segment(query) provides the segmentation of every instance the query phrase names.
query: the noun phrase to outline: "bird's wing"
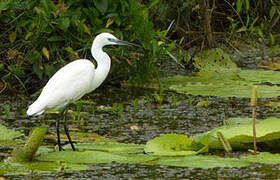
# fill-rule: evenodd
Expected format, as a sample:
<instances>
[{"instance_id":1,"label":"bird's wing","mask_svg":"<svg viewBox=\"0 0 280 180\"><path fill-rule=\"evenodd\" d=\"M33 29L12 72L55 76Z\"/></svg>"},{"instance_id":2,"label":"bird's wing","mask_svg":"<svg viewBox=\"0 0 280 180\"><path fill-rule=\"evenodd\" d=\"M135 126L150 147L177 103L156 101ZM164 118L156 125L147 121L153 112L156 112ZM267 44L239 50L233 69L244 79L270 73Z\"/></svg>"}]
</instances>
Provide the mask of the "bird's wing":
<instances>
[{"instance_id":1,"label":"bird's wing","mask_svg":"<svg viewBox=\"0 0 280 180\"><path fill-rule=\"evenodd\" d=\"M93 83L94 73L95 69L93 63L88 60L77 60L68 64L55 73L51 78L43 89L41 94L38 100L41 103L45 104L47 109L52 108L57 108L62 107L82 97L82 96L90 91L91 84Z\"/></svg>"}]
</instances>

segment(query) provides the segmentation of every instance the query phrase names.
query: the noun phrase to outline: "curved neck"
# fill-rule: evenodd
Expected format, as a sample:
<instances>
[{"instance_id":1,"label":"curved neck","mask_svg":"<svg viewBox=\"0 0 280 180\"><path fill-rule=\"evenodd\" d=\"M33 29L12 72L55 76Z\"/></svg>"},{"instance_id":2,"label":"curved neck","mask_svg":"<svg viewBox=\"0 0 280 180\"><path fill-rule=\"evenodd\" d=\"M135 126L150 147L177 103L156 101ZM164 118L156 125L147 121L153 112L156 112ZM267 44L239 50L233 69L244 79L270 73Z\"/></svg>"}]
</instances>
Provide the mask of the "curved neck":
<instances>
[{"instance_id":1,"label":"curved neck","mask_svg":"<svg viewBox=\"0 0 280 180\"><path fill-rule=\"evenodd\" d=\"M93 43L91 50L92 55L95 60L96 60L97 64L97 68L95 70L94 81L92 84L92 90L93 90L100 86L103 81L104 81L108 74L110 70L111 62L110 58L107 53L105 53L102 49L102 47L95 46L95 43Z\"/></svg>"}]
</instances>

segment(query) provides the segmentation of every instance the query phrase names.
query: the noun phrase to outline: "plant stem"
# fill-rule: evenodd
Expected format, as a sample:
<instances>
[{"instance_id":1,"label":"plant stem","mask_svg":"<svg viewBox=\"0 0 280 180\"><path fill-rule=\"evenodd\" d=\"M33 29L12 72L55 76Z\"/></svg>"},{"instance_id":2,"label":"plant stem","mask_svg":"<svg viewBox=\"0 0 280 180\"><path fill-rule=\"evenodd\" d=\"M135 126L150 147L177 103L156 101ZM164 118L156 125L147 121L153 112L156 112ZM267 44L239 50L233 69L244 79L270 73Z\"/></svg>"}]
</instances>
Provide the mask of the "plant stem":
<instances>
[{"instance_id":1,"label":"plant stem","mask_svg":"<svg viewBox=\"0 0 280 180\"><path fill-rule=\"evenodd\" d=\"M253 137L254 149L254 153L255 155L257 151L256 138L256 109L258 96L257 95L257 86L254 86L252 91L251 100L252 113L252 121Z\"/></svg>"},{"instance_id":2,"label":"plant stem","mask_svg":"<svg viewBox=\"0 0 280 180\"><path fill-rule=\"evenodd\" d=\"M252 107L252 121L253 135L254 150L254 154L256 154L257 150L256 139L256 113L255 108L257 107L253 106Z\"/></svg>"}]
</instances>

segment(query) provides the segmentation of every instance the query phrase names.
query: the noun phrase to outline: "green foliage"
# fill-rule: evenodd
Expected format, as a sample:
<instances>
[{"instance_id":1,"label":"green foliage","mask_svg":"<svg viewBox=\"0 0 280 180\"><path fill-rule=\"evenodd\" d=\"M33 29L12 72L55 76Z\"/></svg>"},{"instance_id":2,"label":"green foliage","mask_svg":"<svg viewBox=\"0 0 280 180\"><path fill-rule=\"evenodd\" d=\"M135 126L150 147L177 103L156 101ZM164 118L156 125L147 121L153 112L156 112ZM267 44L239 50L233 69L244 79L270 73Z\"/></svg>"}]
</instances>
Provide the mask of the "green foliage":
<instances>
[{"instance_id":1,"label":"green foliage","mask_svg":"<svg viewBox=\"0 0 280 180\"><path fill-rule=\"evenodd\" d=\"M208 77L202 76L204 77L199 77L177 76L179 75L165 78L161 78L162 87L166 90L176 91L176 92L180 93L196 95L209 96L232 97L247 97L247 98L251 97L251 93L254 83L249 81L235 80L235 81L216 76ZM264 98L276 97L279 96L280 88L277 86L262 85L258 85L259 97ZM258 73L258 71L255 72ZM278 73L280 72L275 72Z\"/></svg>"},{"instance_id":2,"label":"green foliage","mask_svg":"<svg viewBox=\"0 0 280 180\"><path fill-rule=\"evenodd\" d=\"M5 110L6 119L9 119L10 115L10 106L8 105L4 105L4 112Z\"/></svg>"},{"instance_id":3,"label":"green foliage","mask_svg":"<svg viewBox=\"0 0 280 180\"><path fill-rule=\"evenodd\" d=\"M11 130L6 128L5 126L1 125L0 126L0 132L1 136L0 137L0 141L14 141L12 140L21 136L23 136L23 134L17 131Z\"/></svg>"},{"instance_id":4,"label":"green foliage","mask_svg":"<svg viewBox=\"0 0 280 180\"><path fill-rule=\"evenodd\" d=\"M146 155L142 154L126 154L124 155L105 152L99 151L85 151L81 152L73 151L62 151L60 152L53 152L45 154L40 155L37 159L37 160L44 161L56 161L54 162L60 161L72 163L111 163L115 162L120 163L138 163L150 161L157 159L156 157Z\"/></svg>"},{"instance_id":5,"label":"green foliage","mask_svg":"<svg viewBox=\"0 0 280 180\"><path fill-rule=\"evenodd\" d=\"M241 159L244 160L255 163L273 164L280 164L280 154L274 154L267 152L262 152L256 155L244 156L242 156Z\"/></svg>"},{"instance_id":6,"label":"green foliage","mask_svg":"<svg viewBox=\"0 0 280 180\"><path fill-rule=\"evenodd\" d=\"M148 141L145 147L145 152L148 153L153 153L154 155L169 156L176 156L189 155L193 155L197 153L192 145L192 140L188 138L188 137L184 135L172 134L166 134Z\"/></svg>"},{"instance_id":7,"label":"green foliage","mask_svg":"<svg viewBox=\"0 0 280 180\"><path fill-rule=\"evenodd\" d=\"M239 70L236 65L231 59L228 54L223 51L223 50L219 48L209 50L201 52L200 56L195 57L194 60L195 60L194 65L199 71L198 75L205 76L211 76L214 72L214 74L218 74L221 76L234 76Z\"/></svg>"},{"instance_id":8,"label":"green foliage","mask_svg":"<svg viewBox=\"0 0 280 180\"><path fill-rule=\"evenodd\" d=\"M181 93L197 95L210 96L235 97L251 97L251 90L253 86L257 84L258 88L259 96L263 98L274 97L280 96L279 95L280 88L275 85L279 84L279 79L280 73L275 71L255 70L240 70L236 65L229 57L226 53L219 49L214 49L201 53L201 56L195 58L195 67L199 70L198 75L200 76L175 76L163 78L160 79L161 84L164 89L172 90ZM270 83L273 85L266 85L262 83Z\"/></svg>"},{"instance_id":9,"label":"green foliage","mask_svg":"<svg viewBox=\"0 0 280 180\"><path fill-rule=\"evenodd\" d=\"M0 10L1 15L0 20L2 24L0 28L1 35L0 50L1 59L8 58L9 62L0 60L0 64L5 64L6 69L0 71L3 76L9 74L9 77L5 80L8 82L17 76L16 80L21 81L23 86L29 83L37 78L41 79L48 78L60 67L70 61L79 58L92 58L90 54L90 47L95 35L101 32L110 32L120 38L129 41L139 41L146 50L140 50L136 52L129 51L127 47L124 52L122 47L116 47L109 50L112 57L117 57L121 59L128 59L134 63L133 68L128 68L125 60L119 65L114 63L113 73L117 74L121 72L123 75L119 78L135 80L137 82L147 81L153 76L155 58L158 54L158 47L154 45L154 36L153 23L148 20L148 12L145 6L141 5L135 0L126 1L122 0L117 2L113 0L95 1L63 1L65 0L55 2L48 0L38 0L34 1L5 1L5 4L1 3ZM10 50L17 52L11 55Z\"/></svg>"},{"instance_id":10,"label":"green foliage","mask_svg":"<svg viewBox=\"0 0 280 180\"><path fill-rule=\"evenodd\" d=\"M75 144L76 149L77 149L80 151L90 150L99 151L109 152L120 153L142 153L144 150L144 145L132 144L126 144L114 142L102 142L98 143L87 143ZM67 149L71 150L71 146L68 145L64 147Z\"/></svg>"},{"instance_id":11,"label":"green foliage","mask_svg":"<svg viewBox=\"0 0 280 180\"><path fill-rule=\"evenodd\" d=\"M186 49L196 45L203 47L208 34L203 30L207 22L202 15L206 12L209 12L211 28L213 32L217 32L212 34L217 41L224 40L230 45L233 46L232 40L242 37L242 41L245 37L251 40L256 40L253 38L257 37L264 38L272 29L273 26L276 31L279 27L278 20L276 13L279 8L279 2L275 1L258 1L242 0L228 1L230 0L218 1L204 0L200 1L188 0L190 1L178 0L171 1L163 0L152 9L151 10L151 16L156 27L156 29L164 30L169 29L168 33L165 37L171 41L175 41L177 46L182 47ZM200 5L204 3L207 4L205 8Z\"/></svg>"},{"instance_id":12,"label":"green foliage","mask_svg":"<svg viewBox=\"0 0 280 180\"><path fill-rule=\"evenodd\" d=\"M25 175L27 174L37 172L35 173L55 172L75 171L79 171L86 170L89 168L87 165L77 164L66 163L56 162L40 162L36 161L32 162L22 162L18 163L5 161L0 163L0 174L2 175L6 174L13 175Z\"/></svg>"},{"instance_id":13,"label":"green foliage","mask_svg":"<svg viewBox=\"0 0 280 180\"><path fill-rule=\"evenodd\" d=\"M235 168L247 167L251 165L251 163L245 160L241 160L236 158L223 158L216 156L204 156L201 155L197 156L190 156L176 157L160 159L158 162L159 165L171 166L182 167L197 168L208 169L220 167L223 168L230 168L237 167Z\"/></svg>"},{"instance_id":14,"label":"green foliage","mask_svg":"<svg viewBox=\"0 0 280 180\"><path fill-rule=\"evenodd\" d=\"M253 146L253 140L252 125L249 118L238 118L238 122L246 121L242 124L233 124L229 126L227 125L213 129L211 131L196 135L192 137L195 141L195 142L199 142L207 146L211 149L223 149L222 145L218 138L217 133L218 132L222 133L224 137L228 140L233 149L241 149L245 148L247 149ZM278 128L280 122L278 118L268 118L264 120L257 121L256 125L256 129L257 133L256 135L258 143L269 142L280 139L280 132ZM232 121L237 121L236 119ZM273 148L277 148L276 146Z\"/></svg>"}]
</instances>

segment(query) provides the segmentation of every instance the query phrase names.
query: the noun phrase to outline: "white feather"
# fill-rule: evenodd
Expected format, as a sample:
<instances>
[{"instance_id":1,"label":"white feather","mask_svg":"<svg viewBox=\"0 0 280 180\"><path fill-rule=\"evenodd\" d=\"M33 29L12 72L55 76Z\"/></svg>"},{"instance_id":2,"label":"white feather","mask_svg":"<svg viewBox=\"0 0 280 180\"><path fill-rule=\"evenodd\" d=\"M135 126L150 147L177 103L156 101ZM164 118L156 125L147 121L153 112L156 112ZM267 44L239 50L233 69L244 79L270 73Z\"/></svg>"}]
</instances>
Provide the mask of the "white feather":
<instances>
[{"instance_id":1,"label":"white feather","mask_svg":"<svg viewBox=\"0 0 280 180\"><path fill-rule=\"evenodd\" d=\"M109 56L102 50L103 46L111 44L112 45L117 44L108 40L110 39L119 40L112 35L108 33L103 33L98 35L93 42L91 50L92 55L98 63L96 70L93 63L86 59L82 59L76 60L68 64L55 73L47 83L37 100L32 104L28 107L27 114L28 116L39 115L43 113L48 109L57 109L63 107L72 102L79 99L84 95L92 91L101 85L109 73L111 61Z\"/></svg>"}]
</instances>

